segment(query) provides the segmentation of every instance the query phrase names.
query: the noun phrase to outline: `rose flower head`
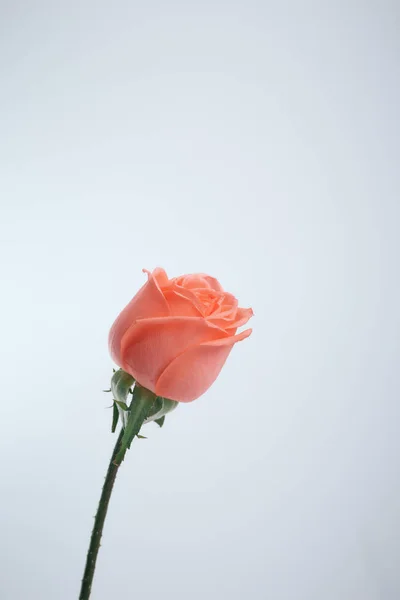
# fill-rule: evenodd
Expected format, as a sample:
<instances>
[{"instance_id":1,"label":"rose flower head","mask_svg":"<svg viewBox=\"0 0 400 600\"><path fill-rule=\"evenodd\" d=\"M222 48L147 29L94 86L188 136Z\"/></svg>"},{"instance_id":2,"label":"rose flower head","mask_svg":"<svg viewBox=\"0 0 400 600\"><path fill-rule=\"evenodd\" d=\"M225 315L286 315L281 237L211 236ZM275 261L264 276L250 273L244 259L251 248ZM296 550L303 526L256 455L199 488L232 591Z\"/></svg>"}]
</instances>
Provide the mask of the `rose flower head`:
<instances>
[{"instance_id":1,"label":"rose flower head","mask_svg":"<svg viewBox=\"0 0 400 600\"><path fill-rule=\"evenodd\" d=\"M248 321L253 314L252 308L239 308L237 299L231 294L224 291L218 280L205 274L189 274L170 279L162 268L157 268L152 272L146 271L149 279L115 320L109 335L109 347L112 358L122 369L133 376L139 384L160 396L181 402L190 402L202 395L215 381L235 343L251 335L251 328L237 334L237 329Z\"/></svg>"}]
</instances>

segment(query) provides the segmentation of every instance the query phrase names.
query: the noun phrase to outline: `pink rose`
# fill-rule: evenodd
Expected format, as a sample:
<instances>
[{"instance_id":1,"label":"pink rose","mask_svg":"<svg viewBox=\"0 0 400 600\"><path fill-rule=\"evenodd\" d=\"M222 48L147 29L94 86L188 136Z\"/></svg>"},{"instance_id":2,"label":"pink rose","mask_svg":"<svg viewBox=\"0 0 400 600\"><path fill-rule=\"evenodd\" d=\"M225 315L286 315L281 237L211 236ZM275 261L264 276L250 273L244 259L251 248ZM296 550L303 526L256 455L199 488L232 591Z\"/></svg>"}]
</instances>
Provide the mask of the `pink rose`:
<instances>
[{"instance_id":1,"label":"pink rose","mask_svg":"<svg viewBox=\"0 0 400 600\"><path fill-rule=\"evenodd\" d=\"M224 290L216 279L204 274L192 274L169 279L164 269L156 268L152 273L148 272L148 280L114 322L109 335L109 345L112 358L124 370L133 376L140 384L159 396L182 402L193 401L205 392L217 378L234 344L250 335L251 328L236 335L237 328L246 323L253 314L252 308L239 308L236 298Z\"/></svg>"}]
</instances>

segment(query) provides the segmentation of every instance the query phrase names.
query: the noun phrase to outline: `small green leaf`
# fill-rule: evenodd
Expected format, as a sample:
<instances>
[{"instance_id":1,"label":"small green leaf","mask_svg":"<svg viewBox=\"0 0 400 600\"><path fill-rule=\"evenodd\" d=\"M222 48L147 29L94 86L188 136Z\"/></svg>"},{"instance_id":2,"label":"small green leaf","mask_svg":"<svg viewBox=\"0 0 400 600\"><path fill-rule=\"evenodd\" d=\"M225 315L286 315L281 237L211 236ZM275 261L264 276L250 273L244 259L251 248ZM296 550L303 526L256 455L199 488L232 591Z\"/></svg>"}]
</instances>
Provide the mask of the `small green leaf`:
<instances>
[{"instance_id":1,"label":"small green leaf","mask_svg":"<svg viewBox=\"0 0 400 600\"><path fill-rule=\"evenodd\" d=\"M163 426L165 419L165 415L158 419L154 419L156 420L154 422L158 424L160 428Z\"/></svg>"},{"instance_id":2,"label":"small green leaf","mask_svg":"<svg viewBox=\"0 0 400 600\"><path fill-rule=\"evenodd\" d=\"M136 437L140 439L148 439L147 437L139 434L138 433Z\"/></svg>"},{"instance_id":3,"label":"small green leaf","mask_svg":"<svg viewBox=\"0 0 400 600\"><path fill-rule=\"evenodd\" d=\"M121 408L123 409L121 410L128 411L129 409L129 408L125 402L116 400L114 402Z\"/></svg>"},{"instance_id":4,"label":"small green leaf","mask_svg":"<svg viewBox=\"0 0 400 600\"><path fill-rule=\"evenodd\" d=\"M119 417L119 413L118 408L115 402L114 401L113 408L113 415L112 426L111 430L113 434L114 433L116 429L116 427L118 423Z\"/></svg>"}]
</instances>

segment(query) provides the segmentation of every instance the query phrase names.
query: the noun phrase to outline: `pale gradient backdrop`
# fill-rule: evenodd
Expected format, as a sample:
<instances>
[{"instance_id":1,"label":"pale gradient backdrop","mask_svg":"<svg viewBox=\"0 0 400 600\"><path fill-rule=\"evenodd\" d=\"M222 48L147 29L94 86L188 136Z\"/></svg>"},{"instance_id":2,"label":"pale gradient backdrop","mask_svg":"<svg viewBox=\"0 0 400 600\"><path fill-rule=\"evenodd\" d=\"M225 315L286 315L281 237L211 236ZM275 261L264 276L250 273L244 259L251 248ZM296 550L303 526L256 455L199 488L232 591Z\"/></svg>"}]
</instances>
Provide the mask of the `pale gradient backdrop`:
<instances>
[{"instance_id":1,"label":"pale gradient backdrop","mask_svg":"<svg viewBox=\"0 0 400 600\"><path fill-rule=\"evenodd\" d=\"M193 271L208 271L255 311L253 336L235 347L218 381L201 399L172 413L162 430L148 424L148 440L135 442L119 475L106 526L92 599L136 598L148 600L396 600L400 597L399 306L399 138L400 4L389 1L180 2L18 1L0 2L0 37L1 357L0 600L71 600L77 597L92 521L112 444L110 397L101 390L108 387L112 366L107 349L108 326L145 280L141 268L165 267L171 276Z\"/></svg>"}]
</instances>

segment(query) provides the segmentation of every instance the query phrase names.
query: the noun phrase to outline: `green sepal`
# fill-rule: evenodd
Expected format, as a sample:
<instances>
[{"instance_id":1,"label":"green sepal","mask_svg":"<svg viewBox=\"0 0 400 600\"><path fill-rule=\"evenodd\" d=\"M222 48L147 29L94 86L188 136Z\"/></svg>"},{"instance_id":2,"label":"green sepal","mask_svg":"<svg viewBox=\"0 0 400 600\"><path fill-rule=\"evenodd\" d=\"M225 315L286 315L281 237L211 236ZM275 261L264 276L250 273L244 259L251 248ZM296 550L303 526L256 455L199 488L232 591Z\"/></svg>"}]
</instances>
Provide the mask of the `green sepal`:
<instances>
[{"instance_id":1,"label":"green sepal","mask_svg":"<svg viewBox=\"0 0 400 600\"><path fill-rule=\"evenodd\" d=\"M147 423L153 421L158 421L167 414L176 408L179 402L158 396L155 404L152 411L148 417L145 422ZM157 423L161 426L163 424Z\"/></svg>"},{"instance_id":2,"label":"green sepal","mask_svg":"<svg viewBox=\"0 0 400 600\"><path fill-rule=\"evenodd\" d=\"M154 416L156 416L163 406L162 398L160 397L155 396L155 400L152 407L150 412L147 418L146 417L146 422L150 422L150 421L154 420Z\"/></svg>"},{"instance_id":3,"label":"green sepal","mask_svg":"<svg viewBox=\"0 0 400 600\"><path fill-rule=\"evenodd\" d=\"M119 413L118 408L116 404L116 402L114 402L113 407L113 413L112 426L111 430L113 434L114 433L116 429L118 423L119 417Z\"/></svg>"},{"instance_id":4,"label":"green sepal","mask_svg":"<svg viewBox=\"0 0 400 600\"><path fill-rule=\"evenodd\" d=\"M130 410L129 409L126 403L122 401L115 400L115 404L121 408L122 410L126 411Z\"/></svg>"},{"instance_id":5,"label":"green sepal","mask_svg":"<svg viewBox=\"0 0 400 600\"><path fill-rule=\"evenodd\" d=\"M134 391L130 410L124 414L128 415L119 450L113 461L115 465L119 465L123 461L126 452L130 447L133 440L139 433L144 422L152 410L156 397L151 391L141 386L136 385Z\"/></svg>"},{"instance_id":6,"label":"green sepal","mask_svg":"<svg viewBox=\"0 0 400 600\"><path fill-rule=\"evenodd\" d=\"M121 369L115 371L111 380L111 388L117 407L123 428L125 428L127 423L128 413L127 398L128 400L129 391L132 387L134 380L132 376Z\"/></svg>"},{"instance_id":7,"label":"green sepal","mask_svg":"<svg viewBox=\"0 0 400 600\"><path fill-rule=\"evenodd\" d=\"M123 429L127 430L129 422L133 419L134 415L130 415L134 407L137 410L134 404L137 395L142 395L136 390L144 390L137 383L134 388L135 379L129 374L122 369L115 371L111 381L111 389L114 399L114 407L116 407L122 424ZM151 394L152 402L145 415L142 423L145 424L154 421L162 428L166 415L177 407L178 402L163 397L157 396L148 390L146 390L147 394ZM128 407L128 399L130 394L132 394L132 401ZM134 436L133 436L126 447L129 448L131 442ZM113 413L113 427L115 417ZM126 440L132 434L127 435Z\"/></svg>"}]
</instances>

